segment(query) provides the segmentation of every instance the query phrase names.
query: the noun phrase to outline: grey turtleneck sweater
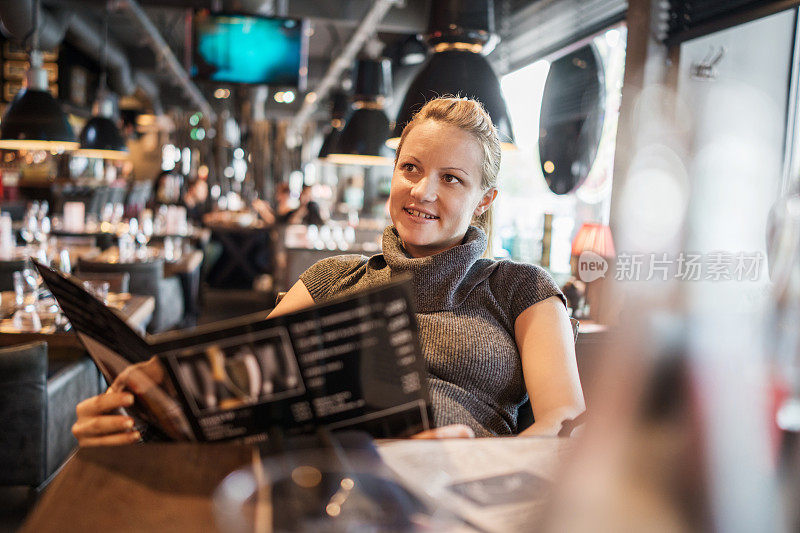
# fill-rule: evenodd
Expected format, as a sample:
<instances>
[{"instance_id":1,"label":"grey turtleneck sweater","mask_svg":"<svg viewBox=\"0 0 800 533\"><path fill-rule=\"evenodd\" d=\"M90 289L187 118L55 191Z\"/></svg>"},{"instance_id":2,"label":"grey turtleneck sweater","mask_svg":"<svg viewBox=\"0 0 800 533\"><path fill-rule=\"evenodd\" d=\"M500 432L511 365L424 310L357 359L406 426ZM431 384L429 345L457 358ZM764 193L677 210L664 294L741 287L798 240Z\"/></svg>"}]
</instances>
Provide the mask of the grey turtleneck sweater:
<instances>
[{"instance_id":1,"label":"grey turtleneck sweater","mask_svg":"<svg viewBox=\"0 0 800 533\"><path fill-rule=\"evenodd\" d=\"M316 302L380 285L399 275L412 273L421 348L428 368L429 389L436 426L459 423L471 426L478 436L505 435L517 433L517 409L527 398L520 358L514 335L514 323L520 313L535 303L555 295L564 298L554 281L542 267L505 260L497 261L481 258L488 241L483 231L473 226L469 228L462 244L438 254L422 258L413 258L405 251L394 227L389 225L383 234L383 253L368 258L360 255L342 255L320 261L303 273L300 278Z\"/></svg>"}]
</instances>

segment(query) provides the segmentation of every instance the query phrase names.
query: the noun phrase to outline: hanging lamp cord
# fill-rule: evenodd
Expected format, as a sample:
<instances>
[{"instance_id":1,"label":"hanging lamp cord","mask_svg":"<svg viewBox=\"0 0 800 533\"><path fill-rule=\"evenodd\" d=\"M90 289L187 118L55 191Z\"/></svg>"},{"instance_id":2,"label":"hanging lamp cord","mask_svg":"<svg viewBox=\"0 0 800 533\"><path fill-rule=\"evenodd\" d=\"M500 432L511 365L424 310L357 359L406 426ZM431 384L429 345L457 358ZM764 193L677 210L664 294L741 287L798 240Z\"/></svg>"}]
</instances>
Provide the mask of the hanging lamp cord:
<instances>
[{"instance_id":1,"label":"hanging lamp cord","mask_svg":"<svg viewBox=\"0 0 800 533\"><path fill-rule=\"evenodd\" d=\"M39 0L34 0L32 16L31 27L22 40L22 47L28 49L29 52L37 49L39 44L38 35L39 4Z\"/></svg>"}]
</instances>

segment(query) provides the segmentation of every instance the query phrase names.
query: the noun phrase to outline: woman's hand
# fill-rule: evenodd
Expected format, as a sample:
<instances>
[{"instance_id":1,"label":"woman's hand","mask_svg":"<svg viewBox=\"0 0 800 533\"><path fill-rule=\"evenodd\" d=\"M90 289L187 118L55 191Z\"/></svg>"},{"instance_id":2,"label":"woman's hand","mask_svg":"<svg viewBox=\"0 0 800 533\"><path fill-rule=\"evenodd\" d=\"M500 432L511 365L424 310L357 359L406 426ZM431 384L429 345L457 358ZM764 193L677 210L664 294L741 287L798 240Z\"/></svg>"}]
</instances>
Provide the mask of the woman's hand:
<instances>
[{"instance_id":1,"label":"woman's hand","mask_svg":"<svg viewBox=\"0 0 800 533\"><path fill-rule=\"evenodd\" d=\"M134 421L130 416L110 413L120 408L133 406L134 400L134 395L128 392L113 391L109 389L107 393L98 395L87 399L79 403L76 408L77 420L72 427L72 433L77 439L80 446L94 446L130 444L139 441L141 437L138 431L133 431Z\"/></svg>"},{"instance_id":2,"label":"woman's hand","mask_svg":"<svg viewBox=\"0 0 800 533\"><path fill-rule=\"evenodd\" d=\"M475 433L469 426L462 424L453 424L420 432L410 437L413 439L438 439L461 438L475 438Z\"/></svg>"},{"instance_id":3,"label":"woman's hand","mask_svg":"<svg viewBox=\"0 0 800 533\"><path fill-rule=\"evenodd\" d=\"M141 434L133 429L134 421L132 417L112 412L121 408L133 406L134 394L143 395L164 380L164 370L157 358L153 357L148 361L131 365L120 373L105 393L86 399L77 405L76 410L78 419L72 428L72 433L78 440L80 446L122 445L140 441Z\"/></svg>"}]
</instances>

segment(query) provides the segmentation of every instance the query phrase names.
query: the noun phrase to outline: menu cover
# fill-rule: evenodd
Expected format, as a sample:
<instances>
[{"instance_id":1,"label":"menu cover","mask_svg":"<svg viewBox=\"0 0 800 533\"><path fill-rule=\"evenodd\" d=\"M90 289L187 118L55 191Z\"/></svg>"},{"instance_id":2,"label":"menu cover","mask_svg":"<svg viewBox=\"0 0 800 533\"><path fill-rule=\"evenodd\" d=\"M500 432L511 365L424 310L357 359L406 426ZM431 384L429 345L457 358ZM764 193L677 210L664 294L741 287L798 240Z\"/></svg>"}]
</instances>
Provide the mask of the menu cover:
<instances>
[{"instance_id":1,"label":"menu cover","mask_svg":"<svg viewBox=\"0 0 800 533\"><path fill-rule=\"evenodd\" d=\"M431 415L425 368L419 345L408 279L331 301L282 316L266 319L263 312L179 332L144 339L72 277L33 261L88 352L113 389L130 389L137 398L131 414L147 421L156 433L173 440L216 441L235 439L263 441L275 435L288 436L319 430L362 430L377 438L404 437L430 428Z\"/></svg>"}]
</instances>

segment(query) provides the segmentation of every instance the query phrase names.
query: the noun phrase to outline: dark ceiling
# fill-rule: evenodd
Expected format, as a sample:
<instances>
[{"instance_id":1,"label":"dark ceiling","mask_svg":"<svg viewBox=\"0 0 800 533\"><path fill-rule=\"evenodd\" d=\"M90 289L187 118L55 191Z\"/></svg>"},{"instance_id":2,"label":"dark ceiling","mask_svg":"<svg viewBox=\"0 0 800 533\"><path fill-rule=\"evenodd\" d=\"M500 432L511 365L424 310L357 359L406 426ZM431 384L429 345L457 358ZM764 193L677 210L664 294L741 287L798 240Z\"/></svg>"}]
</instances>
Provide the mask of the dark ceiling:
<instances>
[{"instance_id":1,"label":"dark ceiling","mask_svg":"<svg viewBox=\"0 0 800 533\"><path fill-rule=\"evenodd\" d=\"M329 68L332 59L337 57L372 4L372 0L223 0L138 0L141 6L166 41L178 60L185 66L190 62L191 17L194 10L203 8L304 18L308 19L313 30L309 43L308 89L313 90ZM132 67L150 75L158 84L163 107L177 106L191 108L190 102L158 61L148 44L140 27L125 9L116 9L115 1L93 0L42 0L44 8L52 12L68 12L86 19L101 31L105 9L108 5L109 38L122 48ZM404 0L400 5L392 7L378 26L376 36L382 44L384 55L393 56L402 42L413 35L424 33L427 23L430 0ZM538 0L496 0L495 5L496 19ZM273 116L288 116L296 112L302 98L298 98L293 106L278 105L269 98L266 113ZM213 99L213 92L220 85L196 82L207 100L218 110L231 103ZM416 67L405 67L395 63L396 83L410 77ZM235 96L248 97L249 87L231 87ZM72 37L68 32L67 41Z\"/></svg>"}]
</instances>

